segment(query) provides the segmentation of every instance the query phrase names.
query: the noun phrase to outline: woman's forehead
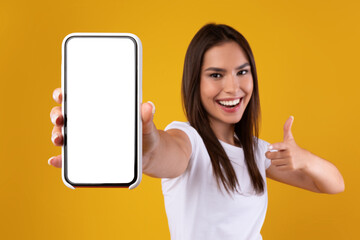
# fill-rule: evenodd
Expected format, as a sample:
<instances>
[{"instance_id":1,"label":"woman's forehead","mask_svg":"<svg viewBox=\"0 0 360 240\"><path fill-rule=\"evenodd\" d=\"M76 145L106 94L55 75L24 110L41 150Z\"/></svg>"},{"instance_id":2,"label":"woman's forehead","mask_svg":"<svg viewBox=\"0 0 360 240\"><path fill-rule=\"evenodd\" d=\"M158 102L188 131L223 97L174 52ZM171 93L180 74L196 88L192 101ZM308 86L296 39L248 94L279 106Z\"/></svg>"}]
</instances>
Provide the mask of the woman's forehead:
<instances>
[{"instance_id":1,"label":"woman's forehead","mask_svg":"<svg viewBox=\"0 0 360 240\"><path fill-rule=\"evenodd\" d=\"M213 67L226 68L237 67L249 61L245 52L240 46L239 44L233 41L230 42L227 42L220 45L217 45L211 48L205 52L203 60L203 68Z\"/></svg>"}]
</instances>

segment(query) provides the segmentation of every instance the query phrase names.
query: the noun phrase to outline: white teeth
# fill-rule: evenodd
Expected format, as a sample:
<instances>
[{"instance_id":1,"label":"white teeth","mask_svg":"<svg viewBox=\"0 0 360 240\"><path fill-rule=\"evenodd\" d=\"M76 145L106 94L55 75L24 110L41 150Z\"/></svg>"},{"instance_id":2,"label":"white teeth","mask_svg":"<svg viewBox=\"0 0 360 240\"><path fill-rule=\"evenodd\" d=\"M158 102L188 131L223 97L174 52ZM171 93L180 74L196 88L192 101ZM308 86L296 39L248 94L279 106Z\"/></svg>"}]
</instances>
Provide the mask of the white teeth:
<instances>
[{"instance_id":1,"label":"white teeth","mask_svg":"<svg viewBox=\"0 0 360 240\"><path fill-rule=\"evenodd\" d=\"M240 99L235 99L237 100L229 101L220 101L219 100L220 104L228 106L232 106L237 105L240 101Z\"/></svg>"}]
</instances>

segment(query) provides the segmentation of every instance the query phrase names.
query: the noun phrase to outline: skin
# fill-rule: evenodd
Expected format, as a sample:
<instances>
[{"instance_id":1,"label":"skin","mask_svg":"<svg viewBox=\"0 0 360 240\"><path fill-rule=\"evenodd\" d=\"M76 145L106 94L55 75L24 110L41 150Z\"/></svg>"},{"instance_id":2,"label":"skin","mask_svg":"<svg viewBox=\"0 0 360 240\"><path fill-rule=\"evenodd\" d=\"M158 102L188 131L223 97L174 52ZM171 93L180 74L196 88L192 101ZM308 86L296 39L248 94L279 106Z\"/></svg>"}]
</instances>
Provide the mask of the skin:
<instances>
[{"instance_id":1,"label":"skin","mask_svg":"<svg viewBox=\"0 0 360 240\"><path fill-rule=\"evenodd\" d=\"M253 81L248 60L242 48L234 42L227 42L209 49L205 54L201 72L200 87L201 100L208 113L210 124L216 136L221 140L235 146L239 145L234 138L234 124L240 120L250 100L253 89ZM297 187L315 192L332 194L342 192L345 188L344 181L341 174L333 164L298 146L291 132L294 117L290 116L284 124L284 134L283 141L271 144L265 156L271 160L272 164L266 171L266 176L271 179ZM166 131L158 130L153 121L155 107L150 103L144 103L140 106L143 125L143 172L149 176L161 178L170 178L179 176L186 170L191 154L191 144L186 134L180 130L174 129ZM54 125L52 133L52 140L55 146L63 146L63 138L61 131L63 124L61 109L58 105L51 110L50 117ZM231 99L243 97L240 107L234 113L229 113L223 110L216 101L220 99ZM49 158L49 164L61 168L61 155ZM61 89L55 89L53 96L57 103L62 103Z\"/></svg>"},{"instance_id":2,"label":"skin","mask_svg":"<svg viewBox=\"0 0 360 240\"><path fill-rule=\"evenodd\" d=\"M141 104L141 114L143 130L143 154L142 158L143 168L143 173L153 177L162 178L172 178L181 175L185 170L189 161L191 153L191 148L190 141L185 133L179 130L173 129L165 132L157 129L153 121L155 111L155 107L151 102ZM63 126L63 118L60 106L56 106L51 110L50 115L51 120L54 125L51 139L55 146L63 146L63 138L61 130ZM62 167L62 155L52 156L48 161L49 165L59 168ZM62 93L60 88L56 88L53 93L54 101L60 104L62 103Z\"/></svg>"},{"instance_id":3,"label":"skin","mask_svg":"<svg viewBox=\"0 0 360 240\"><path fill-rule=\"evenodd\" d=\"M208 114L209 118L210 124L217 138L230 144L235 145L234 132L234 124L240 121L243 114L250 100L253 89L253 80L250 69L250 65L245 53L241 47L236 42L229 42L210 48L204 55L204 59L201 73L200 88L201 101ZM242 98L243 98L239 109L233 113L228 113L221 108L217 100Z\"/></svg>"},{"instance_id":4,"label":"skin","mask_svg":"<svg viewBox=\"0 0 360 240\"><path fill-rule=\"evenodd\" d=\"M266 176L271 179L297 187L315 192L322 193L334 194L342 192L345 190L345 186L343 178L340 172L333 164L326 160L297 145L291 131L292 124L294 120L293 115L287 119L284 125L284 136L282 142L274 143L269 146L269 149L278 151L274 152L267 151L265 155L267 158L271 159L272 163L270 167L266 171Z\"/></svg>"}]
</instances>

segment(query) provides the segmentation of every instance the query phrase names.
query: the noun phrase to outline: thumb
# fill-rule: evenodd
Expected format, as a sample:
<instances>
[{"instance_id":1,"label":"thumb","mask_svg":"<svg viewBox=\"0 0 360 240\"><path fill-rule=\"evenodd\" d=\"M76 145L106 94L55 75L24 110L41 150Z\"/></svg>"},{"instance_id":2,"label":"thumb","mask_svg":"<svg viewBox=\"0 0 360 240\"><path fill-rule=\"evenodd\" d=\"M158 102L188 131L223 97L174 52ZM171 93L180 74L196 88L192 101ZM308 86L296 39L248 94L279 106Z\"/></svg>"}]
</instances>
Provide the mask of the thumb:
<instances>
[{"instance_id":1,"label":"thumb","mask_svg":"<svg viewBox=\"0 0 360 240\"><path fill-rule=\"evenodd\" d=\"M291 131L292 124L294 120L294 117L292 116L290 116L287 120L284 125L284 141L293 140L294 138Z\"/></svg>"},{"instance_id":2,"label":"thumb","mask_svg":"<svg viewBox=\"0 0 360 240\"><path fill-rule=\"evenodd\" d=\"M142 103L141 108L141 115L143 127L143 134L147 134L151 132L154 126L153 122L153 118L155 111L155 106L152 102L148 101L147 103Z\"/></svg>"}]
</instances>

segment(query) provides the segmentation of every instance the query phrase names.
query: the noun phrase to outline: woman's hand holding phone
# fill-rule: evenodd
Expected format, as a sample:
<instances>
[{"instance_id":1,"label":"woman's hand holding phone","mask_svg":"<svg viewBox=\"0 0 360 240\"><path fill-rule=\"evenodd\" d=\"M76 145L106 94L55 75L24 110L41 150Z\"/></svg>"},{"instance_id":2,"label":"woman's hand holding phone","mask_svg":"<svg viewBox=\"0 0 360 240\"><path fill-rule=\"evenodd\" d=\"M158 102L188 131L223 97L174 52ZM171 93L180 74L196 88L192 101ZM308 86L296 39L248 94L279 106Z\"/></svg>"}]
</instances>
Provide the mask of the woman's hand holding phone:
<instances>
[{"instance_id":1,"label":"woman's hand holding phone","mask_svg":"<svg viewBox=\"0 0 360 240\"><path fill-rule=\"evenodd\" d=\"M63 141L62 128L64 123L64 119L62 113L61 106L55 106L57 107L53 107L50 113L50 116L51 120L54 125L52 132L52 136L51 139L54 145L57 146L61 146L63 145ZM49 165L51 165L55 167L61 168L62 164L62 157L63 156L59 155L58 156L52 157L48 160ZM62 95L61 88L58 88L54 90L53 94L53 98L56 102L61 104L62 102Z\"/></svg>"},{"instance_id":2,"label":"woman's hand holding phone","mask_svg":"<svg viewBox=\"0 0 360 240\"><path fill-rule=\"evenodd\" d=\"M160 141L159 131L156 128L153 121L153 117L155 112L155 107L153 103L149 102L141 104L141 110L143 137L143 166L147 163ZM54 126L52 131L52 135L51 140L55 146L63 146L63 141L62 128L64 124L64 118L62 112L61 106L56 106L52 108L50 114L50 118ZM48 160L48 164L58 168L62 168L62 154L57 156L52 157ZM55 102L61 104L62 102L62 93L61 88L56 88L53 93L53 98ZM91 121L91 119L88 120Z\"/></svg>"}]
</instances>

